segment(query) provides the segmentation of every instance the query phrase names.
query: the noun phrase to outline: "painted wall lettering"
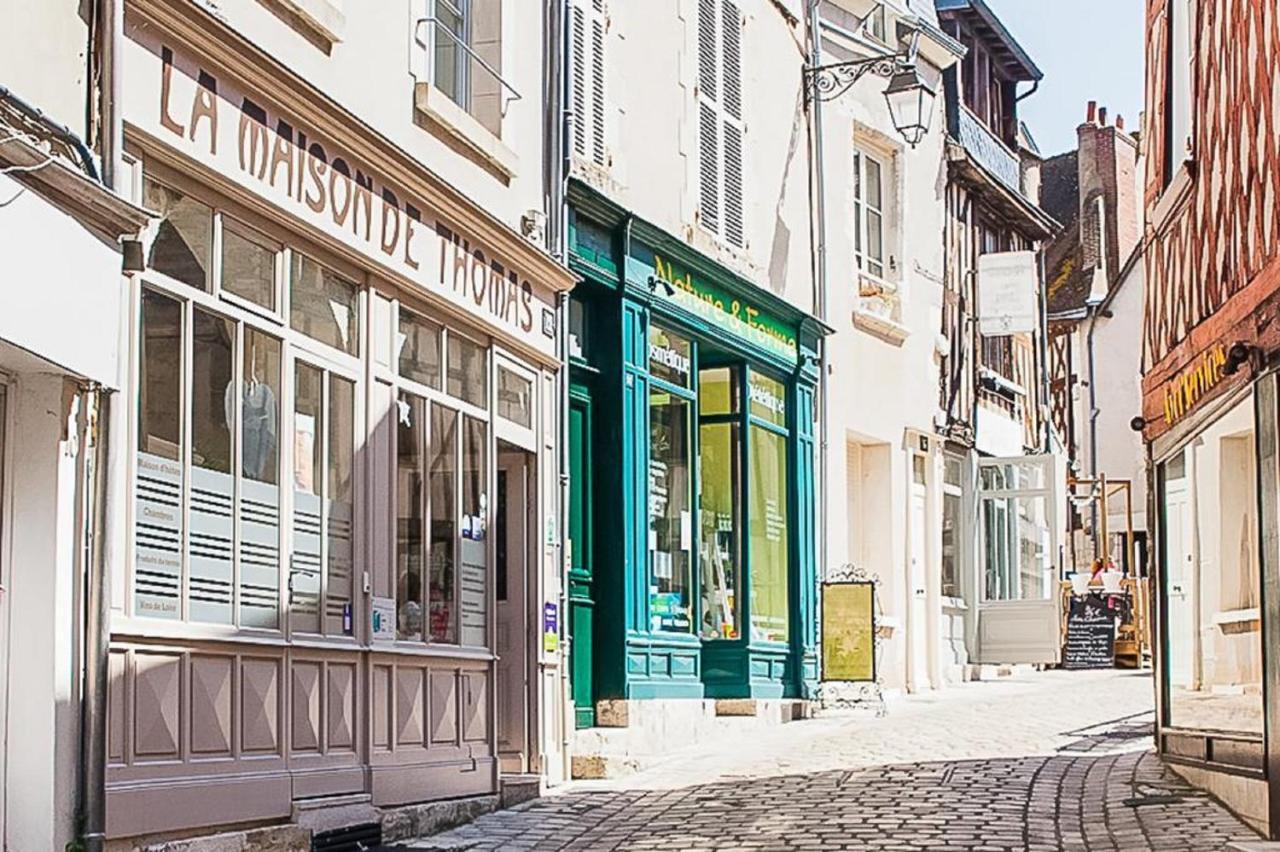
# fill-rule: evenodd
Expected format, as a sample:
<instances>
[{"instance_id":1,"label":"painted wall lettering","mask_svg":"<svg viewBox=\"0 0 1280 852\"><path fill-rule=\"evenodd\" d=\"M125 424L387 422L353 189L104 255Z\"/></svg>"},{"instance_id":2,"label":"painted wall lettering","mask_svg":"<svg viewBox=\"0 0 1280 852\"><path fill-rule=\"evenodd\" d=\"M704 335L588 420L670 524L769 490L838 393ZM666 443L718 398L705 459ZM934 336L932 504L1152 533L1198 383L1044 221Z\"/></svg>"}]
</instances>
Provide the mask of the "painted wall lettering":
<instances>
[{"instance_id":1,"label":"painted wall lettering","mask_svg":"<svg viewBox=\"0 0 1280 852\"><path fill-rule=\"evenodd\" d=\"M554 353L554 339L534 327L535 301L547 310L556 303L550 288L526 278L513 263L448 221L448 212L433 211L404 187L393 185L331 141L287 115L277 114L259 96L237 91L236 86L144 32L131 29L127 45L135 67L153 69L152 87L131 87L125 103L128 123L238 182L242 186L411 281L505 333L513 335L549 355Z\"/></svg>"}]
</instances>

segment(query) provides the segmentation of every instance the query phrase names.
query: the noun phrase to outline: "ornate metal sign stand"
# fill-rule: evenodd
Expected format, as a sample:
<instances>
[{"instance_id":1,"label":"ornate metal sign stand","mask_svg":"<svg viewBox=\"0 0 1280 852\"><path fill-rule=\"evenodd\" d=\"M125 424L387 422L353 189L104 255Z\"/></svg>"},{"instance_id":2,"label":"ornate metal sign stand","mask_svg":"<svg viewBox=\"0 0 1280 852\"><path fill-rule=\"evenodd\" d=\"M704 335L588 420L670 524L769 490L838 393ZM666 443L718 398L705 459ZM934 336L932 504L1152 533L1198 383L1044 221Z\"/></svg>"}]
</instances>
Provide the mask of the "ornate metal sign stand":
<instances>
[{"instance_id":1,"label":"ornate metal sign stand","mask_svg":"<svg viewBox=\"0 0 1280 852\"><path fill-rule=\"evenodd\" d=\"M867 681L829 680L823 679L818 688L818 699L822 708L861 709L874 706L877 718L887 715L887 707L884 697L882 675L883 638L879 628L878 619L881 612L879 593L879 575L849 562L829 572L822 585L824 596L828 586L846 584L868 584L872 585L873 635L873 678Z\"/></svg>"}]
</instances>

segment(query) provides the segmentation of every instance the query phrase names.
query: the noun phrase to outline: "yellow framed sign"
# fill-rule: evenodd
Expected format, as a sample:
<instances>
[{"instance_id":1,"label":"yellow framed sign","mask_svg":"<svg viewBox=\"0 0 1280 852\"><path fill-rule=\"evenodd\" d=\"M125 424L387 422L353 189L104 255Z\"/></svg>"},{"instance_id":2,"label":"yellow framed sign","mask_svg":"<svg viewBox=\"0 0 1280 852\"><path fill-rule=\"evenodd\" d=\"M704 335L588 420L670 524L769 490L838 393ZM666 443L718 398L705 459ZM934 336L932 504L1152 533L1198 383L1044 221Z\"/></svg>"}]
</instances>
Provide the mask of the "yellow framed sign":
<instances>
[{"instance_id":1,"label":"yellow framed sign","mask_svg":"<svg viewBox=\"0 0 1280 852\"><path fill-rule=\"evenodd\" d=\"M822 679L826 681L872 682L876 680L875 638L876 632L875 583L871 581L829 582L823 585L822 610Z\"/></svg>"}]
</instances>

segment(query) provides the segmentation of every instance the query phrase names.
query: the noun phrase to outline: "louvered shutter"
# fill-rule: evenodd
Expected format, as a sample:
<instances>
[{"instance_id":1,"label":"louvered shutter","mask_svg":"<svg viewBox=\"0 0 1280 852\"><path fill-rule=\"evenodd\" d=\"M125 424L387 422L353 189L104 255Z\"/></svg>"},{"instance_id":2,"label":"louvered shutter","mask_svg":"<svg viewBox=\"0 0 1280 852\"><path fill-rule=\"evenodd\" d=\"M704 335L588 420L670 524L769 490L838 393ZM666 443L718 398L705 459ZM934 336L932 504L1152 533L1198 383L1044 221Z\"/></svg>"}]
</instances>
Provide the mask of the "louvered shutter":
<instances>
[{"instance_id":1,"label":"louvered shutter","mask_svg":"<svg viewBox=\"0 0 1280 852\"><path fill-rule=\"evenodd\" d=\"M570 11L571 70L571 104L574 115L573 137L573 153L600 166L606 165L605 125L605 52L607 19L604 0L574 0Z\"/></svg>"},{"instance_id":2,"label":"louvered shutter","mask_svg":"<svg viewBox=\"0 0 1280 852\"><path fill-rule=\"evenodd\" d=\"M742 119L742 70L741 15L738 5L730 0L699 0L698 31L699 151L699 195L702 226L731 245L742 248L745 244L744 151L744 129Z\"/></svg>"}]
</instances>

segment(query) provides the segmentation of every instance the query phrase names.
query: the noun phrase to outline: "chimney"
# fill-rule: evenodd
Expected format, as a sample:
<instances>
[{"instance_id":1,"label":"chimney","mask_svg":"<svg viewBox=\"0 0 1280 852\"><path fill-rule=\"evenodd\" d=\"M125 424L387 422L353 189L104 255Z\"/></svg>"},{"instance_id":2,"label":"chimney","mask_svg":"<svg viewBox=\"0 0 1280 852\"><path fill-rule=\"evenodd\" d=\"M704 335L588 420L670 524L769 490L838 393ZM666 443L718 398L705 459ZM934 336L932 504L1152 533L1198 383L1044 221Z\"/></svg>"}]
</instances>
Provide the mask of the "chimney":
<instances>
[{"instance_id":1,"label":"chimney","mask_svg":"<svg viewBox=\"0 0 1280 852\"><path fill-rule=\"evenodd\" d=\"M1139 239L1139 211L1136 193L1137 143L1124 130L1123 117L1117 116L1115 126L1107 126L1107 110L1090 100L1088 110L1089 120L1078 127L1077 167L1078 171L1080 241L1085 268L1104 268L1111 286Z\"/></svg>"}]
</instances>

